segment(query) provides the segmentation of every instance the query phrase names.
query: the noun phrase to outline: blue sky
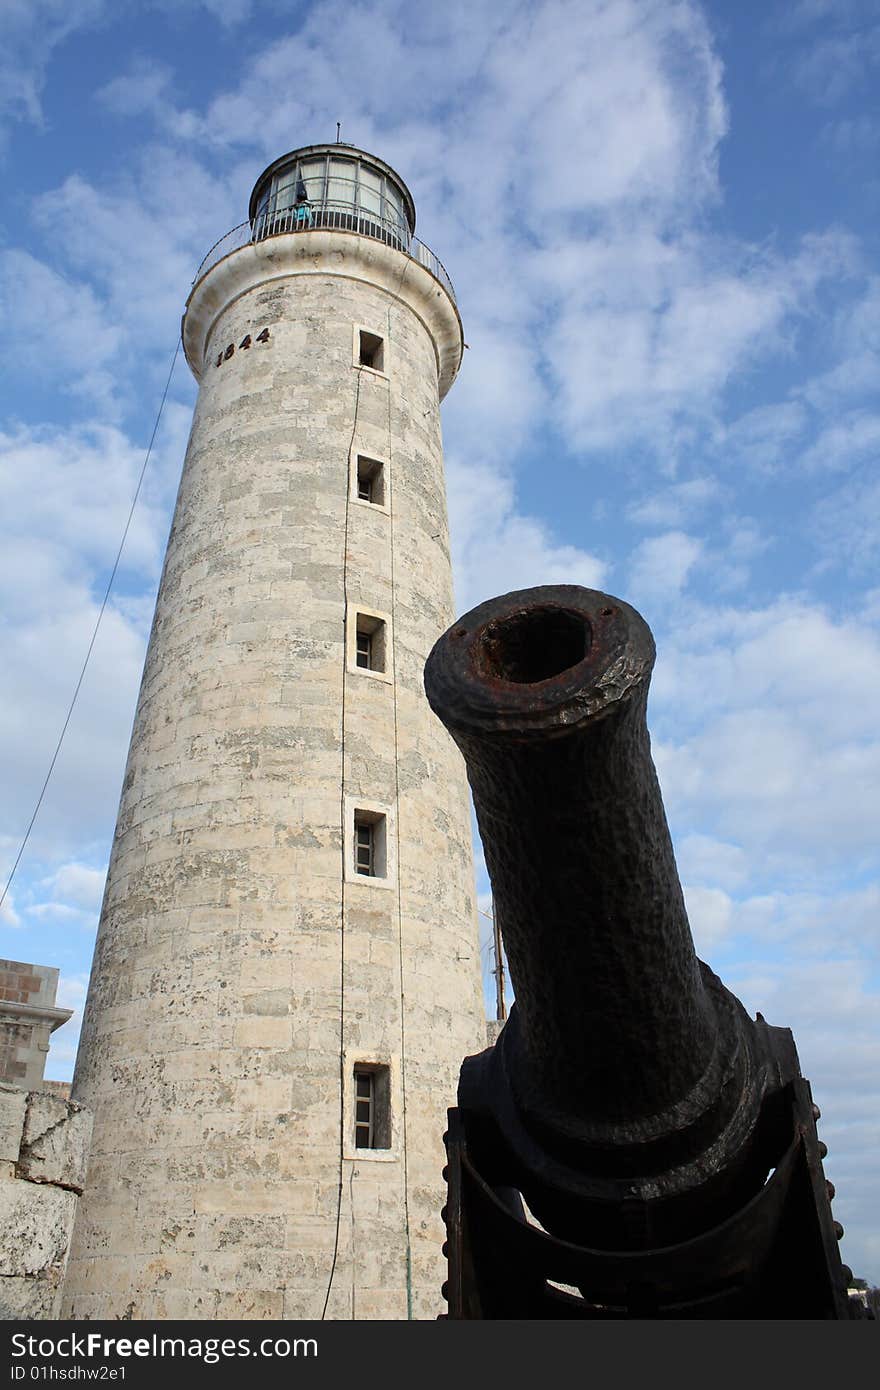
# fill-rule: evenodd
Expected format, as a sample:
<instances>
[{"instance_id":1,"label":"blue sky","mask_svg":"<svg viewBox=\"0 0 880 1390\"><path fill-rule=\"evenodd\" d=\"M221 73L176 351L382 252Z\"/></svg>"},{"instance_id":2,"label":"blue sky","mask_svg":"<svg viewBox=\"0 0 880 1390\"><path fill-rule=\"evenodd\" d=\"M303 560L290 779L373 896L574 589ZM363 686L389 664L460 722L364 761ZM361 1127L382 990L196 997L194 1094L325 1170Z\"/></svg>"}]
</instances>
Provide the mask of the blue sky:
<instances>
[{"instance_id":1,"label":"blue sky","mask_svg":"<svg viewBox=\"0 0 880 1390\"><path fill-rule=\"evenodd\" d=\"M608 589L642 610L660 649L649 711L653 744L698 948L750 1009L792 1029L818 1104L848 1264L880 1283L878 867L880 636L880 479L879 115L880 19L874 0L560 0L521 4L468 0L421 8L388 0L299 4L245 0L7 0L0 18L0 158L5 196L0 239L0 299L3 303L0 555L0 862L5 881L33 808L94 624L167 374L190 281L208 246L246 216L249 190L262 168L286 149L336 136L378 153L405 176L417 202L419 234L443 260L456 285L469 351L443 412L459 609L515 587L564 580ZM144 647L195 393L180 359L115 589L52 783L0 919L0 954L61 966L63 1002L81 1009ZM47 1075L69 1076L77 1037L74 1022L56 1035Z\"/></svg>"}]
</instances>

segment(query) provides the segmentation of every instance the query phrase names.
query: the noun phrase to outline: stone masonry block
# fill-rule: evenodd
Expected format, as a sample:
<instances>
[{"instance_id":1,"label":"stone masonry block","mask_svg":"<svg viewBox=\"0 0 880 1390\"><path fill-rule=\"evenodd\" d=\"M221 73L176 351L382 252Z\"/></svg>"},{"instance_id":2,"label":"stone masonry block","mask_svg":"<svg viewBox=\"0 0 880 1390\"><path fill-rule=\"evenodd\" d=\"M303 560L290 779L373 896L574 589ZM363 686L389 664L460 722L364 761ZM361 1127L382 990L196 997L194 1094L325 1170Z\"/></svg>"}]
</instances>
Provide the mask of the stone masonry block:
<instances>
[{"instance_id":1,"label":"stone masonry block","mask_svg":"<svg viewBox=\"0 0 880 1390\"><path fill-rule=\"evenodd\" d=\"M46 1093L34 1092L29 1095L18 1169L19 1176L33 1183L52 1184L81 1191L85 1181L92 1124L92 1114L75 1103Z\"/></svg>"},{"instance_id":2,"label":"stone masonry block","mask_svg":"<svg viewBox=\"0 0 880 1390\"><path fill-rule=\"evenodd\" d=\"M28 1093L20 1088L0 1084L0 1166L18 1162L28 1097Z\"/></svg>"},{"instance_id":3,"label":"stone masonry block","mask_svg":"<svg viewBox=\"0 0 880 1390\"><path fill-rule=\"evenodd\" d=\"M59 1188L18 1181L0 1182L0 1228L4 1233L0 1248L0 1277L26 1277L52 1280L63 1272L77 1201L76 1194Z\"/></svg>"},{"instance_id":4,"label":"stone masonry block","mask_svg":"<svg viewBox=\"0 0 880 1390\"><path fill-rule=\"evenodd\" d=\"M57 1318L61 1292L59 1283L55 1278L37 1279L30 1277L4 1277L0 1283L0 1321L49 1320Z\"/></svg>"}]
</instances>

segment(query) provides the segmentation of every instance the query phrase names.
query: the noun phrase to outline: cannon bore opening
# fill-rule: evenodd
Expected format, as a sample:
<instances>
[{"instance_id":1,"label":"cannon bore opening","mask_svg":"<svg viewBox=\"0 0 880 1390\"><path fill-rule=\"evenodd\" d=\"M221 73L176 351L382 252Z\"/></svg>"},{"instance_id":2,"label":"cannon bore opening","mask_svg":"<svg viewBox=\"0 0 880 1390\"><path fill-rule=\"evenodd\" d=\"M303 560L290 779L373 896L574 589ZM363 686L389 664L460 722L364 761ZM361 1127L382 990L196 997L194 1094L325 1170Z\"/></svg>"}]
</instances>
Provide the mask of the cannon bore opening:
<instances>
[{"instance_id":1,"label":"cannon bore opening","mask_svg":"<svg viewBox=\"0 0 880 1390\"><path fill-rule=\"evenodd\" d=\"M575 666L585 659L590 649L591 635L590 627L585 617L577 612L549 606L522 611L488 624L477 644L477 660L481 676L519 684L533 684L547 680Z\"/></svg>"}]
</instances>

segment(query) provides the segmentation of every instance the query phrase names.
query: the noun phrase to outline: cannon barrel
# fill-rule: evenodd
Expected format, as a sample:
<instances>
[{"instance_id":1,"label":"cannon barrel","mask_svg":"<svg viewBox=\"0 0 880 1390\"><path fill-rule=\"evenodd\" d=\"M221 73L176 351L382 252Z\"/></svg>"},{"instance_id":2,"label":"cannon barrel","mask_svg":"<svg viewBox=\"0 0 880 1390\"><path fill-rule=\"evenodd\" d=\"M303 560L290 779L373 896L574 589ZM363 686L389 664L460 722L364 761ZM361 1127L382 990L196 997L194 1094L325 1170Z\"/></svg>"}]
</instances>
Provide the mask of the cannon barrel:
<instances>
[{"instance_id":1,"label":"cannon barrel","mask_svg":"<svg viewBox=\"0 0 880 1390\"><path fill-rule=\"evenodd\" d=\"M724 1084L716 1053L720 1021L695 955L646 727L646 702L655 649L649 628L631 606L603 594L565 585L524 591L491 601L466 616L436 645L426 668L427 697L465 757L516 1000L516 1026L521 1054L520 1096L530 1108L555 1109L559 1119L646 1124L671 1107L705 1109L707 1087Z\"/></svg>"},{"instance_id":2,"label":"cannon barrel","mask_svg":"<svg viewBox=\"0 0 880 1390\"><path fill-rule=\"evenodd\" d=\"M604 593L563 585L528 589L488 601L461 618L436 644L424 669L427 698L464 755L516 1000L494 1047L463 1061L456 1109L450 1111L448 1233L451 1316L769 1316L788 1306L800 1316L847 1317L844 1278L822 1172L814 1109L789 1030L753 1020L694 950L647 731L646 703L656 648L646 623L631 606ZM582 1290L577 1309L552 1281L560 1278Z\"/></svg>"}]
</instances>

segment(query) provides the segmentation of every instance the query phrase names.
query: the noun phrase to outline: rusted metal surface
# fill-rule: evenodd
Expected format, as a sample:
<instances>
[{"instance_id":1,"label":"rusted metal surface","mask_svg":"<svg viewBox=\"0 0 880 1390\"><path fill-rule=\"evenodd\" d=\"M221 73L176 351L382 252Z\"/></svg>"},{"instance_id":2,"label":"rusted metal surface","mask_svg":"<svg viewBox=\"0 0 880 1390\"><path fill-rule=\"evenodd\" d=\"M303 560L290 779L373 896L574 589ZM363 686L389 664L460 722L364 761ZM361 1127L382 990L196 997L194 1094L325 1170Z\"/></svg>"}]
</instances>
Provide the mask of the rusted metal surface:
<instances>
[{"instance_id":1,"label":"rusted metal surface","mask_svg":"<svg viewBox=\"0 0 880 1390\"><path fill-rule=\"evenodd\" d=\"M696 1242L688 1270L715 1259L718 1288L728 1289L712 1316L755 1316L728 1311L743 1302L730 1288L766 1289L767 1270L780 1277L775 1255L791 1193L799 1185L814 1216L825 1269L823 1316L846 1316L841 1270L826 1189L803 1177L820 1153L790 1031L752 1019L694 951L646 727L646 701L656 649L640 614L617 598L572 586L547 586L494 599L461 618L434 647L424 672L427 697L464 754L517 1002L494 1048L464 1062L449 1154L458 1205L450 1266L451 1316L508 1316L480 1276L489 1240L505 1247L504 1223L514 1222L509 1269L534 1239L534 1229L514 1215L520 1192L547 1240L591 1252L589 1300L578 1296L565 1316L600 1316L583 1310L608 1303L613 1316L661 1315L659 1308L698 1305L702 1294L673 1271L664 1250ZM726 1223L741 1223L740 1252L751 1273L747 1279L716 1232ZM641 1259L630 1298L613 1270ZM610 1281L603 1294L598 1269L604 1264ZM504 1262L495 1262L495 1278L504 1281ZM788 1175L764 1183L771 1168Z\"/></svg>"}]
</instances>

